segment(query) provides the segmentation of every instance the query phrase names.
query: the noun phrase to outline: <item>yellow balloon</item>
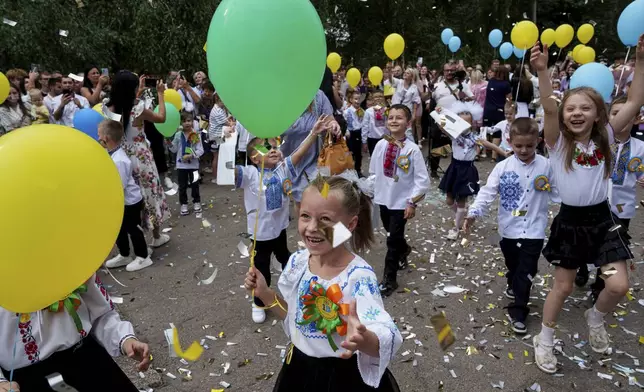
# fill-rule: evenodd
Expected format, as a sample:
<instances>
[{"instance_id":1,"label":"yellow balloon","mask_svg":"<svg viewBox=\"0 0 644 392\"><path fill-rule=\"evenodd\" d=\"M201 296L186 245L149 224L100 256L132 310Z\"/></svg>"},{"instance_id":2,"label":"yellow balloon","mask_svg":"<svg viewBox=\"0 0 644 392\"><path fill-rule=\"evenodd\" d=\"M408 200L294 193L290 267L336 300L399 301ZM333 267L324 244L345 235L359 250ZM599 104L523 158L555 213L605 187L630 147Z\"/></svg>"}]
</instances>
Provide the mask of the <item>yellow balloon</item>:
<instances>
[{"instance_id":1,"label":"yellow balloon","mask_svg":"<svg viewBox=\"0 0 644 392\"><path fill-rule=\"evenodd\" d=\"M405 48L405 42L403 38L400 34L393 33L386 38L384 42L384 49L387 56L392 60L394 60L401 56Z\"/></svg>"},{"instance_id":2,"label":"yellow balloon","mask_svg":"<svg viewBox=\"0 0 644 392\"><path fill-rule=\"evenodd\" d=\"M580 64L585 64L593 62L595 59L596 54L594 49L592 47L586 46L584 48L580 49L577 56L579 60L574 60L576 61Z\"/></svg>"},{"instance_id":3,"label":"yellow balloon","mask_svg":"<svg viewBox=\"0 0 644 392\"><path fill-rule=\"evenodd\" d=\"M92 109L96 111L102 115L104 115L102 108L102 103L101 103L94 105Z\"/></svg>"},{"instance_id":4,"label":"yellow balloon","mask_svg":"<svg viewBox=\"0 0 644 392\"><path fill-rule=\"evenodd\" d=\"M541 35L541 43L546 45L550 47L555 41L556 37L556 33L554 29L550 28L547 28L549 29L544 30Z\"/></svg>"},{"instance_id":5,"label":"yellow balloon","mask_svg":"<svg viewBox=\"0 0 644 392\"><path fill-rule=\"evenodd\" d=\"M580 26L577 32L577 37L580 42L584 44L586 44L591 40L594 35L594 29L593 25L587 23Z\"/></svg>"},{"instance_id":6,"label":"yellow balloon","mask_svg":"<svg viewBox=\"0 0 644 392\"><path fill-rule=\"evenodd\" d=\"M114 162L102 146L86 134L68 127L47 124L30 126L12 131L0 138L0 205L5 206L0 217L0 237L2 241L0 248L0 275L4 281L0 285L0 306L12 312L27 313L38 311L69 295L94 274L111 251L117 237L123 216L124 202L122 183Z\"/></svg>"},{"instance_id":7,"label":"yellow balloon","mask_svg":"<svg viewBox=\"0 0 644 392\"><path fill-rule=\"evenodd\" d=\"M580 62L578 56L580 50L586 47L584 44L579 44L577 45L576 45L572 52L572 56L574 61L578 63Z\"/></svg>"},{"instance_id":8,"label":"yellow balloon","mask_svg":"<svg viewBox=\"0 0 644 392\"><path fill-rule=\"evenodd\" d=\"M167 88L164 92L164 99L166 103L170 103L171 104L180 112L182 109L182 102L181 97L178 91L173 89L172 89Z\"/></svg>"},{"instance_id":9,"label":"yellow balloon","mask_svg":"<svg viewBox=\"0 0 644 392\"><path fill-rule=\"evenodd\" d=\"M341 57L338 53L332 52L327 57L327 65L330 70L334 73L336 73L339 69L341 65Z\"/></svg>"},{"instance_id":10,"label":"yellow balloon","mask_svg":"<svg viewBox=\"0 0 644 392\"><path fill-rule=\"evenodd\" d=\"M383 72L381 68L376 66L373 67L369 69L368 75L370 82L375 86L379 86L383 79Z\"/></svg>"},{"instance_id":11,"label":"yellow balloon","mask_svg":"<svg viewBox=\"0 0 644 392\"><path fill-rule=\"evenodd\" d=\"M4 103L4 102L9 95L10 91L10 85L8 80L6 76L1 72L0 73L0 104Z\"/></svg>"},{"instance_id":12,"label":"yellow balloon","mask_svg":"<svg viewBox=\"0 0 644 392\"><path fill-rule=\"evenodd\" d=\"M352 68L347 71L346 75L346 79L349 84L350 88L355 88L359 83L361 79L361 74L359 70L355 68Z\"/></svg>"},{"instance_id":13,"label":"yellow balloon","mask_svg":"<svg viewBox=\"0 0 644 392\"><path fill-rule=\"evenodd\" d=\"M534 23L530 21L525 20L520 22L515 25L511 32L511 40L514 46L520 49L528 49L532 47L536 43L539 38L539 32L537 27Z\"/></svg>"},{"instance_id":14,"label":"yellow balloon","mask_svg":"<svg viewBox=\"0 0 644 392\"><path fill-rule=\"evenodd\" d=\"M574 36L574 29L570 24L566 24L559 26L556 30L556 38L555 43L559 48L563 48L570 44Z\"/></svg>"}]
</instances>

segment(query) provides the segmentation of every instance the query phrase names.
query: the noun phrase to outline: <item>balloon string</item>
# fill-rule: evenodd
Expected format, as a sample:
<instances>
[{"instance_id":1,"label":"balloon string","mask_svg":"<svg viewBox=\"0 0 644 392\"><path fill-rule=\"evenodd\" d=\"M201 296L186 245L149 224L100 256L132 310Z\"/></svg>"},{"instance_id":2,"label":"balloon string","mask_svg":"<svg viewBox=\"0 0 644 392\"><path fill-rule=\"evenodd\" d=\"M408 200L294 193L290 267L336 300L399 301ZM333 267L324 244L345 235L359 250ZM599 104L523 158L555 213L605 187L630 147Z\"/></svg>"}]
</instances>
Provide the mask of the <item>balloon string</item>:
<instances>
[{"instance_id":1,"label":"balloon string","mask_svg":"<svg viewBox=\"0 0 644 392\"><path fill-rule=\"evenodd\" d=\"M556 64L558 61L562 51L563 51L563 48L561 48L557 54L557 59L556 57L555 64L553 66L552 71L550 76L551 80L553 78L556 67ZM557 76L558 78L558 75Z\"/></svg>"},{"instance_id":2,"label":"balloon string","mask_svg":"<svg viewBox=\"0 0 644 392\"><path fill-rule=\"evenodd\" d=\"M524 49L524 55L522 56L520 69L519 70L519 74L517 86L517 90L515 99L515 103L517 102L518 98L519 90L520 92L521 76L523 71L525 58L526 53L527 49Z\"/></svg>"},{"instance_id":3,"label":"balloon string","mask_svg":"<svg viewBox=\"0 0 644 392\"><path fill-rule=\"evenodd\" d=\"M258 205L254 224L253 239L253 243L252 250L250 256L250 264L251 270L255 265L255 259L258 227L260 211L261 207L261 197L263 190L263 183L265 163L265 157L263 154L261 157L261 165L259 181L258 200ZM254 288L251 293L251 296L254 297Z\"/></svg>"},{"instance_id":4,"label":"balloon string","mask_svg":"<svg viewBox=\"0 0 644 392\"><path fill-rule=\"evenodd\" d=\"M20 314L18 312L17 316L16 331L16 335L14 339L13 354L12 353L11 367L9 379L10 387L9 392L17 392L12 389L12 385L14 373L15 358L16 356L17 346L19 331L20 318Z\"/></svg>"},{"instance_id":5,"label":"balloon string","mask_svg":"<svg viewBox=\"0 0 644 392\"><path fill-rule=\"evenodd\" d=\"M620 88L621 84L621 81L623 77L627 62L628 62L628 60L631 48L632 47L628 46L627 52L624 63L622 67L622 68L619 80L617 84L616 90L615 97L618 97L619 95Z\"/></svg>"}]
</instances>

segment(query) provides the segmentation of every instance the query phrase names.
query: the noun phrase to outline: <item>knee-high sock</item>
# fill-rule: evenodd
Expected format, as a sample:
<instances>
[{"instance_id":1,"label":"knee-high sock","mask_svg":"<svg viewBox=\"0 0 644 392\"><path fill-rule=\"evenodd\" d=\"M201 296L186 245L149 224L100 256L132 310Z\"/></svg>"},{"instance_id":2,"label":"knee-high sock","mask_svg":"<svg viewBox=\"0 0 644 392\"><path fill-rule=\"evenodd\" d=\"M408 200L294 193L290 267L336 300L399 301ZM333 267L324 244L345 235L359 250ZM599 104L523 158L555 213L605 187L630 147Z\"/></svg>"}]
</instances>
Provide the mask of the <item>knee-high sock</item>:
<instances>
[{"instance_id":1,"label":"knee-high sock","mask_svg":"<svg viewBox=\"0 0 644 392\"><path fill-rule=\"evenodd\" d=\"M467 213L467 208L457 208L456 213L456 218L455 220L457 230L461 230L463 223Z\"/></svg>"}]
</instances>

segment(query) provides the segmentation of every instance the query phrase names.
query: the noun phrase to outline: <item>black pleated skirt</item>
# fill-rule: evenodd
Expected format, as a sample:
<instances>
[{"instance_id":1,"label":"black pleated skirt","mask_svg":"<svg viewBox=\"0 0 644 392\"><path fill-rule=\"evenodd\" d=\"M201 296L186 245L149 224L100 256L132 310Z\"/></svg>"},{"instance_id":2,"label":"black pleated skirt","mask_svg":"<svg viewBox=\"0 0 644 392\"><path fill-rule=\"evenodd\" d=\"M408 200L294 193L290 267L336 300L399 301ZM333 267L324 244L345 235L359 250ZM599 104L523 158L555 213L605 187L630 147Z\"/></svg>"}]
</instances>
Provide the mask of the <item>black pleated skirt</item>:
<instances>
[{"instance_id":1,"label":"black pleated skirt","mask_svg":"<svg viewBox=\"0 0 644 392\"><path fill-rule=\"evenodd\" d=\"M559 212L552 223L550 235L548 242L543 250L543 255L551 264L568 269L577 269L580 265L593 263L598 267L614 262L630 259L634 257L628 248L630 237L627 232L627 227L621 225L619 218L612 213L608 201L596 205L580 207L575 207L562 204Z\"/></svg>"},{"instance_id":2,"label":"black pleated skirt","mask_svg":"<svg viewBox=\"0 0 644 392\"><path fill-rule=\"evenodd\" d=\"M439 188L442 192L451 194L456 199L467 197L478 193L479 189L479 175L473 161L461 161L453 158L447 170L443 176L439 185Z\"/></svg>"},{"instance_id":3,"label":"black pleated skirt","mask_svg":"<svg viewBox=\"0 0 644 392\"><path fill-rule=\"evenodd\" d=\"M284 363L276 382L273 392L400 392L399 386L388 368L383 375L378 388L373 388L367 385L363 381L358 368L357 355L348 360L337 358L320 358L310 357L294 347L290 364Z\"/></svg>"},{"instance_id":4,"label":"black pleated skirt","mask_svg":"<svg viewBox=\"0 0 644 392\"><path fill-rule=\"evenodd\" d=\"M139 392L137 389L114 361L107 351L90 335L76 345L66 350L58 352L42 361L23 368L14 370L13 380L19 384L21 392L53 392L47 381L47 377L55 373L61 374L66 384L72 386L79 392ZM10 374L9 369L2 369L7 378Z\"/></svg>"}]
</instances>

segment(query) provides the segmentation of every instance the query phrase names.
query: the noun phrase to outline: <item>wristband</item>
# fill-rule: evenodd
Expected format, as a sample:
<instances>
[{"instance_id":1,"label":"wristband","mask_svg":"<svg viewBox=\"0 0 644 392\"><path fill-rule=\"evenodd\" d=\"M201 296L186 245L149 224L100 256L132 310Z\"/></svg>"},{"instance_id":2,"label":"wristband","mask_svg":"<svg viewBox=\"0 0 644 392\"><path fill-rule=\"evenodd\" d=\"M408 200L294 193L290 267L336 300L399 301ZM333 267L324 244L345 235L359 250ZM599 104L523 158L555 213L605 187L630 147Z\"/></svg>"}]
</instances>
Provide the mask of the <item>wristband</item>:
<instances>
[{"instance_id":1,"label":"wristband","mask_svg":"<svg viewBox=\"0 0 644 392\"><path fill-rule=\"evenodd\" d=\"M415 208L413 209L417 208L417 204L410 201L408 201L407 204L410 207Z\"/></svg>"}]
</instances>

